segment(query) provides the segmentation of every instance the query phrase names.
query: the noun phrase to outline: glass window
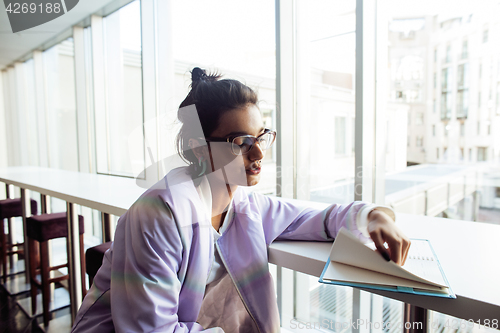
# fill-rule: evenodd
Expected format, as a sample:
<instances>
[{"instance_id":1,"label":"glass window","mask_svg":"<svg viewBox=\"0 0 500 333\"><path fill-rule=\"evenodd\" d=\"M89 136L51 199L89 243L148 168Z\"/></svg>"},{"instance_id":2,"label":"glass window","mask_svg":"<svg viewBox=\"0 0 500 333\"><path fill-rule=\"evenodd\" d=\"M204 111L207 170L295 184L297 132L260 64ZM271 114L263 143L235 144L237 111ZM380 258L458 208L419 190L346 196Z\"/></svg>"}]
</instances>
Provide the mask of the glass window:
<instances>
[{"instance_id":1,"label":"glass window","mask_svg":"<svg viewBox=\"0 0 500 333\"><path fill-rule=\"evenodd\" d=\"M424 114L422 112L418 112L416 115L416 125L423 125L424 123Z\"/></svg>"},{"instance_id":2,"label":"glass window","mask_svg":"<svg viewBox=\"0 0 500 333\"><path fill-rule=\"evenodd\" d=\"M45 97L47 120L49 167L69 170L74 171L78 171L77 123L76 112L74 52L73 39L68 37L68 39L50 48L43 52L43 63L45 79Z\"/></svg>"},{"instance_id":3,"label":"glass window","mask_svg":"<svg viewBox=\"0 0 500 333\"><path fill-rule=\"evenodd\" d=\"M39 141L38 134L38 128L40 123L37 117L39 117L36 106L36 94L35 77L34 60L30 59L23 64L24 74L23 78L24 80L24 88L23 95L30 98L24 98L24 103L27 120L28 129L26 130L27 140L28 160L29 165L40 166L39 153L39 149L38 145Z\"/></svg>"},{"instance_id":4,"label":"glass window","mask_svg":"<svg viewBox=\"0 0 500 333\"><path fill-rule=\"evenodd\" d=\"M448 63L451 61L451 45L448 44L446 47L446 57L445 62Z\"/></svg>"},{"instance_id":5,"label":"glass window","mask_svg":"<svg viewBox=\"0 0 500 333\"><path fill-rule=\"evenodd\" d=\"M100 141L96 142L97 154L97 173L102 173L133 177L135 170L144 170L145 166L144 155L144 144L143 135L131 136L134 131L142 132L143 124L142 67L141 22L140 13L140 2L136 0L103 18L104 63L106 114L95 114L96 122L102 122L106 126L97 126L95 130L99 132Z\"/></svg>"},{"instance_id":6,"label":"glass window","mask_svg":"<svg viewBox=\"0 0 500 333\"><path fill-rule=\"evenodd\" d=\"M336 117L335 120L335 153L341 155L345 154L346 150L346 118L344 117Z\"/></svg>"},{"instance_id":7,"label":"glass window","mask_svg":"<svg viewBox=\"0 0 500 333\"><path fill-rule=\"evenodd\" d=\"M465 90L461 90L457 91L457 98L456 113L456 117L459 118L467 118L468 112L468 103L469 105L468 96L468 89L463 89Z\"/></svg>"},{"instance_id":8,"label":"glass window","mask_svg":"<svg viewBox=\"0 0 500 333\"><path fill-rule=\"evenodd\" d=\"M451 119L451 93L452 95L451 86L451 68L443 68L441 72L442 73L441 78L441 119Z\"/></svg>"},{"instance_id":9,"label":"glass window","mask_svg":"<svg viewBox=\"0 0 500 333\"><path fill-rule=\"evenodd\" d=\"M465 39L462 43L462 48L461 59L467 59L468 57L468 41L466 40Z\"/></svg>"},{"instance_id":10,"label":"glass window","mask_svg":"<svg viewBox=\"0 0 500 333\"><path fill-rule=\"evenodd\" d=\"M175 1L171 2L172 18L172 52L175 72L174 77L175 93L173 105L177 107L187 95L191 81L190 71L196 66L211 71L219 71L227 78L240 80L256 91L259 97L259 107L263 115L267 127L276 128L276 87L275 83L276 75L275 8L274 2L262 0L247 2L236 2L228 0L213 2L191 0ZM276 145L266 152L260 183L251 189L265 193L276 193L276 160L275 153ZM216 36L216 38L207 38L207 36ZM224 13L223 19L219 18Z\"/></svg>"},{"instance_id":11,"label":"glass window","mask_svg":"<svg viewBox=\"0 0 500 333\"><path fill-rule=\"evenodd\" d=\"M497 84L496 102L496 111L497 115L500 115L500 83ZM500 79L500 74L499 77Z\"/></svg>"},{"instance_id":12,"label":"glass window","mask_svg":"<svg viewBox=\"0 0 500 333\"><path fill-rule=\"evenodd\" d=\"M428 67L430 75L421 82L421 91L432 94L425 99L434 102L418 107L404 99L397 104L410 108L409 114L415 114L415 120L406 126L408 133L400 133L401 137L411 138L411 145L420 145L433 153L427 154L421 149L407 148L406 162L420 163L418 171L410 166L400 165L396 171L385 176L386 204L412 199L403 193L417 184L403 184L397 180L395 174L399 177L421 173L438 181L449 172L452 164L455 172L474 171L478 177L499 173L499 167L492 162L500 160L496 128L497 122L495 117L500 113L500 86L498 82L500 68L491 67L492 61L495 66L498 62L498 50L485 46L480 48L482 41L489 42L489 27L496 26L500 22L497 17L484 14L498 12L500 4L493 3L480 7L472 6L466 9L462 17L474 17L470 20L460 19L449 19L436 26L435 20L445 15L452 2L445 0L437 0L438 7L431 10L417 1L398 5L394 3L386 14L389 18L387 43L382 44L388 49L387 63L377 65L390 68L395 72L399 65L398 59L417 56L422 56L424 69ZM413 28L414 39L400 40L394 36L390 28L392 22L399 22L407 17L405 6L413 5L414 17L422 17L426 21L423 28ZM493 219L485 216L480 218L473 217L471 200L465 198L458 204L468 208L458 210L455 204L445 209L459 213L458 218L466 220ZM394 96L394 92L406 90L395 75L387 75L389 89L388 96ZM475 160L488 163L489 171L468 164ZM483 91L489 98L490 88L492 92L488 101L488 109L480 109L484 101ZM416 126L419 111L427 117L421 126ZM474 203L479 205L479 216L482 210L487 208L484 203L492 198ZM441 61L435 61L436 51L442 50ZM500 210L495 210L495 221L500 217ZM482 76L483 67L489 70ZM440 88L440 92L434 90L435 85ZM421 214L427 214L426 209L422 209ZM482 82L487 75L489 82ZM436 108L434 100L439 103ZM487 141L494 136L495 140Z\"/></svg>"},{"instance_id":13,"label":"glass window","mask_svg":"<svg viewBox=\"0 0 500 333\"><path fill-rule=\"evenodd\" d=\"M482 162L487 161L487 147L478 147L477 150L477 160L478 162Z\"/></svg>"}]
</instances>

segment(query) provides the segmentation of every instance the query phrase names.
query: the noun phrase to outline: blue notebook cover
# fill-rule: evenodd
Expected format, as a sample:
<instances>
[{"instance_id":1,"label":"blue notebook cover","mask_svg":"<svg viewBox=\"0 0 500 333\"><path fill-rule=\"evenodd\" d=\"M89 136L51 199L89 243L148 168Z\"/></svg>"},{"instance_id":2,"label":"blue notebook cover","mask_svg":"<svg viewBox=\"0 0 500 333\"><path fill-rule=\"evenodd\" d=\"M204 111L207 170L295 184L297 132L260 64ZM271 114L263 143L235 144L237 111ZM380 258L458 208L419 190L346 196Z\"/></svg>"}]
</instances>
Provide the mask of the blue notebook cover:
<instances>
[{"instance_id":1,"label":"blue notebook cover","mask_svg":"<svg viewBox=\"0 0 500 333\"><path fill-rule=\"evenodd\" d=\"M432 296L455 299L456 295L454 294L438 259L433 248L431 244L428 240L424 239L410 239L413 241L423 241L427 242L433 254L434 258L436 258L439 269L447 287L448 287L448 293L441 293L433 291L421 290L416 290L412 288L406 287L398 287L378 285L366 284L359 283L338 281L326 280L324 278L325 272L326 272L331 261L329 256L327 261L320 277L319 282L327 284L339 285L344 286L348 286L358 288L387 291L398 292L428 296Z\"/></svg>"}]
</instances>

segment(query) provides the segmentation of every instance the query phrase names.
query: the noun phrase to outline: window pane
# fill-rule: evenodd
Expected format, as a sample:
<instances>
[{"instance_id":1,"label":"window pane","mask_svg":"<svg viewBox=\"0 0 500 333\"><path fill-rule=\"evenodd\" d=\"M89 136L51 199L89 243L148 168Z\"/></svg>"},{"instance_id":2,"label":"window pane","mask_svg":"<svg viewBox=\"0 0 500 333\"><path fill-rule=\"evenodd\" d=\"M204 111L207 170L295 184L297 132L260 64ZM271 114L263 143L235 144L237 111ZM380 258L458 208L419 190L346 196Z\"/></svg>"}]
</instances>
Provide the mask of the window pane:
<instances>
[{"instance_id":1,"label":"window pane","mask_svg":"<svg viewBox=\"0 0 500 333\"><path fill-rule=\"evenodd\" d=\"M303 60L297 71L309 79L309 85L298 91L298 99L308 101L309 109L302 112L308 112L310 124L298 124L298 131L303 135L309 137L309 170L300 170L301 177L308 177L309 193L301 194L313 201L328 203L346 203L354 201L354 142L355 96L354 88L355 74L355 1L316 1L313 6L307 2L298 9L299 34L306 37L298 41L298 58Z\"/></svg>"},{"instance_id":2,"label":"window pane","mask_svg":"<svg viewBox=\"0 0 500 333\"><path fill-rule=\"evenodd\" d=\"M236 79L246 84L257 92L259 99L259 106L266 127L276 129L276 93L275 86L276 64L275 27L275 2L262 0L249 2L238 2L227 0L212 2L194 0L172 1L172 50L175 63L175 106L179 106L188 93L191 80L190 71L195 67L199 67L208 71L217 71L223 74L223 78ZM261 182L251 189L265 193L276 193L276 172L275 145L266 151L261 174ZM173 110L172 122L175 118L177 110ZM210 36L217 36L217 38L206 38ZM172 148L168 151L176 151Z\"/></svg>"},{"instance_id":3,"label":"window pane","mask_svg":"<svg viewBox=\"0 0 500 333\"><path fill-rule=\"evenodd\" d=\"M145 166L144 159L144 143L143 136L134 136L134 140L129 140L133 131L142 128L143 120L142 69L141 32L140 2L136 0L103 19L105 81L106 115L96 115L96 121L104 121L106 125L103 129L107 133L100 133L100 137L106 138L106 142L96 142L97 158L106 160L107 168L102 168L103 163L98 163L98 172L127 176L134 176L134 170L143 170Z\"/></svg>"},{"instance_id":4,"label":"window pane","mask_svg":"<svg viewBox=\"0 0 500 333\"><path fill-rule=\"evenodd\" d=\"M39 117L36 108L36 96L34 62L32 58L23 64L24 72L24 85L25 91L23 92L26 97L24 101L25 110L28 122L27 134L28 161L29 165L39 166L38 128L37 124L39 124L38 117Z\"/></svg>"},{"instance_id":5,"label":"window pane","mask_svg":"<svg viewBox=\"0 0 500 333\"><path fill-rule=\"evenodd\" d=\"M62 42L43 52L43 60L45 80L45 99L47 110L47 122L49 166L53 168L59 168L74 171L78 171L78 158L77 135L75 84L74 54L73 39L70 38Z\"/></svg>"},{"instance_id":6,"label":"window pane","mask_svg":"<svg viewBox=\"0 0 500 333\"><path fill-rule=\"evenodd\" d=\"M500 56L497 48L489 43L500 34L498 27L499 18L491 14L500 11L500 3L486 2L476 5L468 2L455 15L449 15L449 9L456 3L445 0L437 0L431 7L419 1L391 1L388 7L389 27L387 32L388 60L378 66L393 69L409 57L419 57L425 69L424 74L410 85L408 81L403 84L397 75L387 75L387 86L391 89L387 103L409 109L412 116L420 112L424 115L420 127L409 124L403 128L397 141L403 140L408 137L411 142L406 151L406 163L398 165L396 169L387 169L385 184L386 193L385 202L399 212L452 218L461 220L486 222L499 224L500 218L500 200L497 196L495 180L500 170L498 164L500 157L500 124L496 112L495 88L500 78L498 70ZM417 86L422 97L421 101L396 98L397 94L405 95ZM407 22L400 25L407 29L396 29L393 22ZM409 24L417 19L423 23L419 26ZM446 315L434 317L442 323ZM389 127L388 135L394 135Z\"/></svg>"}]
</instances>

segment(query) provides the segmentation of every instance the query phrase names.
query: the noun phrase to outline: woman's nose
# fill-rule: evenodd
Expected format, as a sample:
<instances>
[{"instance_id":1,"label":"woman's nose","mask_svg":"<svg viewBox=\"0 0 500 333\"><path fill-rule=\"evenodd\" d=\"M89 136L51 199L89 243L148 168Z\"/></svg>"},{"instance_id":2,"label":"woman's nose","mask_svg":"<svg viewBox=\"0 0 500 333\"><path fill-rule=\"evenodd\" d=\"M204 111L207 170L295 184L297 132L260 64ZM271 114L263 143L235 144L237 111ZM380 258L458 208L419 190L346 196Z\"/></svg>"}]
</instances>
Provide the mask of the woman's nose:
<instances>
[{"instance_id":1,"label":"woman's nose","mask_svg":"<svg viewBox=\"0 0 500 333\"><path fill-rule=\"evenodd\" d=\"M264 156L265 152L261 147L258 142L256 142L251 149L248 154L249 159L253 161L262 159Z\"/></svg>"}]
</instances>

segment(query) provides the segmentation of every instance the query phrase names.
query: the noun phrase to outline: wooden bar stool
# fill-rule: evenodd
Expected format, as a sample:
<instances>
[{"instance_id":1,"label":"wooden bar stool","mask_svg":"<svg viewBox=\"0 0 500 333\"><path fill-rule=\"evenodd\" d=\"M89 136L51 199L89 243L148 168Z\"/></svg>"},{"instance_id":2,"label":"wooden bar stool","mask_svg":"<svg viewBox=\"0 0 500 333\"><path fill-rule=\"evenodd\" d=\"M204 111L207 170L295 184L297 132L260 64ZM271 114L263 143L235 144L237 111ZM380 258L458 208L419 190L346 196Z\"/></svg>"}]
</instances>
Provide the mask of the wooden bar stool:
<instances>
[{"instance_id":1,"label":"wooden bar stool","mask_svg":"<svg viewBox=\"0 0 500 333\"><path fill-rule=\"evenodd\" d=\"M24 250L18 247L25 245L22 243L16 243L10 244L7 235L11 236L10 238L14 241L14 235L10 235L12 233L10 223L7 223L8 228L8 233L5 233L5 227L4 220L14 217L22 217L22 204L20 198L16 198L14 199L8 199L0 200L0 242L1 249L0 260L2 264L2 271L4 282L6 282L7 275L7 256L11 256L15 254L24 254ZM31 212L33 215L37 215L37 202L31 198ZM14 246L18 248L17 250L13 250Z\"/></svg>"},{"instance_id":2,"label":"wooden bar stool","mask_svg":"<svg viewBox=\"0 0 500 333\"><path fill-rule=\"evenodd\" d=\"M112 242L110 241L87 249L85 256L86 262L86 271L89 276L89 286L92 286L93 280L98 271L102 264L105 252L111 247Z\"/></svg>"},{"instance_id":3,"label":"wooden bar stool","mask_svg":"<svg viewBox=\"0 0 500 333\"><path fill-rule=\"evenodd\" d=\"M61 265L49 267L48 240L59 238L68 238L67 218L67 214L63 212L61 213L44 214L33 216L27 219L27 232L29 244L30 256L29 254L32 313L36 314L36 297L39 287L42 291L43 313L44 323L46 327L49 323L50 317L49 304L50 306L50 284L60 282L69 278L68 274L52 278L50 278L50 271L56 270L64 267L68 267L68 263ZM82 277L82 281L85 281L85 261L83 260L84 250L83 244L84 224L83 216L79 215L78 218L79 223L81 267ZM86 294L85 283L82 283L82 295ZM37 256L37 243L39 243L39 247L40 257ZM39 272L41 276L41 282L36 278Z\"/></svg>"}]
</instances>

